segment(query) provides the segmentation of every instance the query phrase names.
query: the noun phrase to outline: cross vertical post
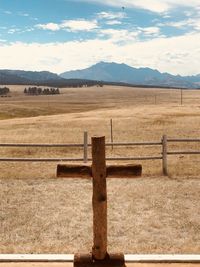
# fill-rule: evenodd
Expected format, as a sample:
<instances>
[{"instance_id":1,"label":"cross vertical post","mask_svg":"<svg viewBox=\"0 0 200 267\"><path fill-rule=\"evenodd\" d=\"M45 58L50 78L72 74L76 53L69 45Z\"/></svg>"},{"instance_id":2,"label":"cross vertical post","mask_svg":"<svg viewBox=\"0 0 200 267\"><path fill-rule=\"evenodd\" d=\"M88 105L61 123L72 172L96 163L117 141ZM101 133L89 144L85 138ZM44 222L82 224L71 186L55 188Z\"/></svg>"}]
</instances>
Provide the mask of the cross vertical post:
<instances>
[{"instance_id":1,"label":"cross vertical post","mask_svg":"<svg viewBox=\"0 0 200 267\"><path fill-rule=\"evenodd\" d=\"M93 257L98 260L101 260L105 258L107 254L107 201L106 178L106 174L105 151L105 137L103 136L101 137L92 137L92 159L93 193L92 201L93 209L93 242L94 240L92 251Z\"/></svg>"}]
</instances>

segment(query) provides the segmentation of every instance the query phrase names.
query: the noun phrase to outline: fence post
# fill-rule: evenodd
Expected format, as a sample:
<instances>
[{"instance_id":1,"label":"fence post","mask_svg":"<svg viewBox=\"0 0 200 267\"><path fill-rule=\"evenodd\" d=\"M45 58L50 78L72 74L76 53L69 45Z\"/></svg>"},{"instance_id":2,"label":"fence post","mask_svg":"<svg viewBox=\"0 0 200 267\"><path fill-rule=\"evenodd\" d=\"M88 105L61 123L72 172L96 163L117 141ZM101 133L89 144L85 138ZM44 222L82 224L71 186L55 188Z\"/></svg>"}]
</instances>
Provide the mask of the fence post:
<instances>
[{"instance_id":1,"label":"fence post","mask_svg":"<svg viewBox=\"0 0 200 267\"><path fill-rule=\"evenodd\" d=\"M163 135L162 140L162 163L163 175L167 175L166 176L168 175L167 164L167 136L165 135Z\"/></svg>"},{"instance_id":2,"label":"fence post","mask_svg":"<svg viewBox=\"0 0 200 267\"><path fill-rule=\"evenodd\" d=\"M84 163L87 163L88 159L88 154L87 156L88 152L88 134L85 130L84 135L84 140L83 155L83 159Z\"/></svg>"},{"instance_id":3,"label":"fence post","mask_svg":"<svg viewBox=\"0 0 200 267\"><path fill-rule=\"evenodd\" d=\"M110 119L110 128L111 134L110 132L111 138L112 148L113 150L113 126L112 119Z\"/></svg>"},{"instance_id":4,"label":"fence post","mask_svg":"<svg viewBox=\"0 0 200 267\"><path fill-rule=\"evenodd\" d=\"M183 103L183 89L181 89L181 106Z\"/></svg>"}]
</instances>

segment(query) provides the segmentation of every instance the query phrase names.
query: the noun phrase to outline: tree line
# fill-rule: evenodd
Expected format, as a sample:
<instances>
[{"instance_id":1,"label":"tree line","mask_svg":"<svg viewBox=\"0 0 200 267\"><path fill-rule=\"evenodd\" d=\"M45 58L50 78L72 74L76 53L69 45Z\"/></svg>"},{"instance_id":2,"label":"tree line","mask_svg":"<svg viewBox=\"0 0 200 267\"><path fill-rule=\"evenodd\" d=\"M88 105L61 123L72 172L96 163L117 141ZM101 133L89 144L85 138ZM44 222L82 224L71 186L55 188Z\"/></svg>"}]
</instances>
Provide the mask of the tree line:
<instances>
[{"instance_id":1,"label":"tree line","mask_svg":"<svg viewBox=\"0 0 200 267\"><path fill-rule=\"evenodd\" d=\"M59 88L47 88L33 87L29 87L24 89L24 93L28 95L51 95L60 94Z\"/></svg>"},{"instance_id":2,"label":"tree line","mask_svg":"<svg viewBox=\"0 0 200 267\"><path fill-rule=\"evenodd\" d=\"M7 95L10 91L11 90L7 87L0 87L0 95Z\"/></svg>"}]
</instances>

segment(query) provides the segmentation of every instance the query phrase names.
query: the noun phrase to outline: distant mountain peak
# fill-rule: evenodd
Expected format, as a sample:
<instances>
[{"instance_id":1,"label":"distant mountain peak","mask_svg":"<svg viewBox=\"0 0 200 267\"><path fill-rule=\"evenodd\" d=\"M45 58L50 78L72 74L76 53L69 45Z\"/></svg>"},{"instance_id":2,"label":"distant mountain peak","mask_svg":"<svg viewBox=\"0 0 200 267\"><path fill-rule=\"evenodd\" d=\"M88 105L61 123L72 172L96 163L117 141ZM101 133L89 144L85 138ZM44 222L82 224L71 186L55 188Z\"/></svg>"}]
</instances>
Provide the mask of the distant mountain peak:
<instances>
[{"instance_id":1,"label":"distant mountain peak","mask_svg":"<svg viewBox=\"0 0 200 267\"><path fill-rule=\"evenodd\" d=\"M101 61L88 68L80 70L68 71L60 74L61 77L67 79L80 79L99 80L109 82L120 82L138 85L149 85L173 87L190 88L195 88L200 87L200 75L184 77L175 75L172 75L168 73L162 73L157 70L146 67L139 68L135 68L123 63L109 62Z\"/></svg>"}]
</instances>

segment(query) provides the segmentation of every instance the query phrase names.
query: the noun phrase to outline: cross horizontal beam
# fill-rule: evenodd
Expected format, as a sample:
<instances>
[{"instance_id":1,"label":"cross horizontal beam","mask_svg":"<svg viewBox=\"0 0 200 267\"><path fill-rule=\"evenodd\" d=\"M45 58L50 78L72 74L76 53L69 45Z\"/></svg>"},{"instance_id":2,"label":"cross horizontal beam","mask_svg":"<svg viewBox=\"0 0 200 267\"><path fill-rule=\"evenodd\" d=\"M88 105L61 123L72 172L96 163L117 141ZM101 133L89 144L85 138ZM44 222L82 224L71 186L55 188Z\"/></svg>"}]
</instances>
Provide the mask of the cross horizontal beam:
<instances>
[{"instance_id":1,"label":"cross horizontal beam","mask_svg":"<svg viewBox=\"0 0 200 267\"><path fill-rule=\"evenodd\" d=\"M92 177L92 173L91 166L87 165L83 165L69 164L66 165L62 164L58 164L57 167L57 177L66 178L90 178Z\"/></svg>"},{"instance_id":2,"label":"cross horizontal beam","mask_svg":"<svg viewBox=\"0 0 200 267\"><path fill-rule=\"evenodd\" d=\"M66 164L68 165L63 164L59 164L57 167L57 177L68 178L81 178L88 179L92 178L92 167L88 165L84 165ZM106 168L106 177L109 178L132 178L136 177L141 176L142 172L142 166L139 164L127 164L125 165L108 165Z\"/></svg>"}]
</instances>

